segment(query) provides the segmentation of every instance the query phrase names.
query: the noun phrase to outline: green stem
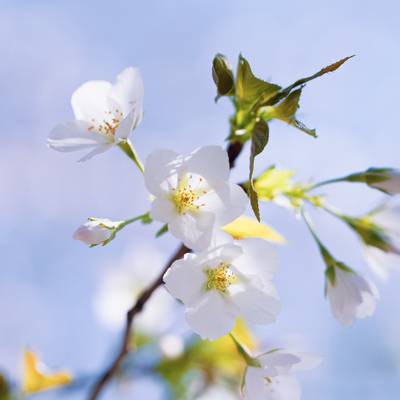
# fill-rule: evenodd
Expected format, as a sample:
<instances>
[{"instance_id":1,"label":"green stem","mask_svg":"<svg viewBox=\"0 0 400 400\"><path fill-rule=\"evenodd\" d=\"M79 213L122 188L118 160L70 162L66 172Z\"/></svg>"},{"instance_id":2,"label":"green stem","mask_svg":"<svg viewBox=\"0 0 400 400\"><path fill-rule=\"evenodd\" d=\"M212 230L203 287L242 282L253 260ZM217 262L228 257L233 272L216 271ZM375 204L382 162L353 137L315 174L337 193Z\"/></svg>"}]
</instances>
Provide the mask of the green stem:
<instances>
[{"instance_id":1,"label":"green stem","mask_svg":"<svg viewBox=\"0 0 400 400\"><path fill-rule=\"evenodd\" d=\"M315 184L309 187L307 191L310 191L320 187L323 186L330 184L342 182L346 181L348 179L347 175L346 177L343 177L326 180Z\"/></svg>"},{"instance_id":2,"label":"green stem","mask_svg":"<svg viewBox=\"0 0 400 400\"><path fill-rule=\"evenodd\" d=\"M320 250L325 248L325 247L320 240L317 235L312 225L312 223L308 215L304 210L301 210L301 215L306 225L312 236L316 242Z\"/></svg>"},{"instance_id":3,"label":"green stem","mask_svg":"<svg viewBox=\"0 0 400 400\"><path fill-rule=\"evenodd\" d=\"M148 212L146 213L145 213L136 217L134 217L130 219L125 220L119 225L118 226L116 230L119 231L125 227L126 226L137 221L150 218L150 216Z\"/></svg>"},{"instance_id":4,"label":"green stem","mask_svg":"<svg viewBox=\"0 0 400 400\"><path fill-rule=\"evenodd\" d=\"M143 175L144 171L144 168L134 147L130 141L128 140L123 140L125 141L121 141L118 145L121 150L134 162L141 172Z\"/></svg>"}]
</instances>

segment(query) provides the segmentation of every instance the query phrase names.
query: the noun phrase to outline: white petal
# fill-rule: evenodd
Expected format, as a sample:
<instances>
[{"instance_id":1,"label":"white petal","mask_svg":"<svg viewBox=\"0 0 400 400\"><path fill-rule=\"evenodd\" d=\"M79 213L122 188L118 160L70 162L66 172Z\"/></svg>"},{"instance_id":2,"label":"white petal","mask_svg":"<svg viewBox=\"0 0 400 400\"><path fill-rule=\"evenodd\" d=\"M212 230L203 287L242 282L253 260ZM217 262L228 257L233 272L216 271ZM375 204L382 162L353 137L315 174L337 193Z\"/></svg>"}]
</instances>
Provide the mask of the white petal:
<instances>
[{"instance_id":1,"label":"white petal","mask_svg":"<svg viewBox=\"0 0 400 400\"><path fill-rule=\"evenodd\" d=\"M372 316L375 312L377 301L379 298L379 293L375 285L370 282L369 283L365 282L367 286L364 289L361 294L362 298L362 302L357 308L355 316L360 319Z\"/></svg>"},{"instance_id":2,"label":"white petal","mask_svg":"<svg viewBox=\"0 0 400 400\"><path fill-rule=\"evenodd\" d=\"M278 268L277 256L273 245L259 238L249 238L238 241L238 244L243 248L243 255L238 258L234 261L234 265L244 276L251 276L251 275L260 277L264 283L270 281L273 277Z\"/></svg>"},{"instance_id":3,"label":"white petal","mask_svg":"<svg viewBox=\"0 0 400 400\"><path fill-rule=\"evenodd\" d=\"M378 297L375 289L364 279L355 273L346 272L336 268L336 280L334 288L328 280L327 286L327 296L330 302L332 312L335 318L343 325L348 326L353 322L354 318L362 318L370 316L374 313Z\"/></svg>"},{"instance_id":4,"label":"white petal","mask_svg":"<svg viewBox=\"0 0 400 400\"><path fill-rule=\"evenodd\" d=\"M230 288L231 298L232 303L238 307L239 311L239 315L243 317L249 324L268 324L274 322L280 310L280 304L279 300L269 294L262 291L249 285L243 285L242 290L234 291L236 285L232 285Z\"/></svg>"},{"instance_id":5,"label":"white petal","mask_svg":"<svg viewBox=\"0 0 400 400\"><path fill-rule=\"evenodd\" d=\"M221 182L211 186L211 190L205 195L200 198L200 200L204 205L202 209L216 214L216 220L219 225L223 226L234 220L243 214L248 203L248 197L240 186L226 182Z\"/></svg>"},{"instance_id":6,"label":"white petal","mask_svg":"<svg viewBox=\"0 0 400 400\"><path fill-rule=\"evenodd\" d=\"M205 294L200 303L186 310L186 319L191 328L204 339L215 340L228 334L235 327L235 318L230 312L229 306L223 298L217 291L211 290Z\"/></svg>"},{"instance_id":7,"label":"white petal","mask_svg":"<svg viewBox=\"0 0 400 400\"><path fill-rule=\"evenodd\" d=\"M378 277L384 281L388 280L390 270L400 270L400 258L397 254L387 253L377 248L369 246L364 246L364 256L367 262L371 269Z\"/></svg>"},{"instance_id":8,"label":"white petal","mask_svg":"<svg viewBox=\"0 0 400 400\"><path fill-rule=\"evenodd\" d=\"M156 198L151 204L151 209L150 213L152 218L155 220L167 223L173 220L177 215L177 213L173 204L171 201L163 198Z\"/></svg>"},{"instance_id":9,"label":"white petal","mask_svg":"<svg viewBox=\"0 0 400 400\"><path fill-rule=\"evenodd\" d=\"M275 376L289 373L293 366L298 364L302 361L300 357L286 351L282 350L276 350L257 357L266 372L266 376L270 376L271 377Z\"/></svg>"},{"instance_id":10,"label":"white petal","mask_svg":"<svg viewBox=\"0 0 400 400\"><path fill-rule=\"evenodd\" d=\"M106 81L88 81L79 87L73 94L71 98L71 102L74 114L76 119L86 121L90 123L96 122L101 123L106 118L107 114L111 107L108 97L112 84Z\"/></svg>"},{"instance_id":11,"label":"white petal","mask_svg":"<svg viewBox=\"0 0 400 400\"><path fill-rule=\"evenodd\" d=\"M214 222L214 215L210 213L202 213L204 212L193 215L189 213L178 215L173 220L169 222L169 230L173 236L183 241L186 246L197 251L202 251L208 247L212 239Z\"/></svg>"},{"instance_id":12,"label":"white petal","mask_svg":"<svg viewBox=\"0 0 400 400\"><path fill-rule=\"evenodd\" d=\"M322 360L321 356L315 354L303 352L291 352L291 353L299 358L300 358L300 362L295 364L292 368L292 371L301 371L313 369L317 367L321 364Z\"/></svg>"},{"instance_id":13,"label":"white petal","mask_svg":"<svg viewBox=\"0 0 400 400\"><path fill-rule=\"evenodd\" d=\"M190 257L184 257L186 258L174 262L165 274L163 279L168 290L173 296L182 301L187 305L191 305L194 303L199 301L204 289L206 277L205 274L198 264Z\"/></svg>"},{"instance_id":14,"label":"white petal","mask_svg":"<svg viewBox=\"0 0 400 400\"><path fill-rule=\"evenodd\" d=\"M49 147L55 150L63 152L68 152L87 149L92 149L92 151L86 156L81 159L81 161L89 159L94 155L105 151L112 147L114 143L114 137L102 135L88 130L89 124L83 121L73 121L63 124L57 125L51 132L47 142Z\"/></svg>"},{"instance_id":15,"label":"white petal","mask_svg":"<svg viewBox=\"0 0 400 400\"><path fill-rule=\"evenodd\" d=\"M88 160L95 156L95 155L100 154L108 150L113 146L111 145L101 145L94 149L90 152L84 156L79 159L78 162L83 162Z\"/></svg>"},{"instance_id":16,"label":"white petal","mask_svg":"<svg viewBox=\"0 0 400 400\"><path fill-rule=\"evenodd\" d=\"M271 383L267 385L268 390L268 394L265 398L265 400L300 400L301 396L301 388L299 382L294 378L290 376L286 375L281 375L271 379Z\"/></svg>"},{"instance_id":17,"label":"white petal","mask_svg":"<svg viewBox=\"0 0 400 400\"><path fill-rule=\"evenodd\" d=\"M191 153L185 161L186 167L189 172L195 173L203 177L208 181L228 181L230 172L229 169L229 164L227 152L220 146L209 145L211 146L205 146L198 149Z\"/></svg>"},{"instance_id":18,"label":"white petal","mask_svg":"<svg viewBox=\"0 0 400 400\"><path fill-rule=\"evenodd\" d=\"M79 240L89 245L97 245L102 243L106 240L110 238L112 231L109 229L102 227L95 223L92 223L89 221L78 228L73 235L74 240Z\"/></svg>"},{"instance_id":19,"label":"white petal","mask_svg":"<svg viewBox=\"0 0 400 400\"><path fill-rule=\"evenodd\" d=\"M58 151L67 152L93 148L102 145L111 144L113 139L103 135L88 130L89 124L83 121L73 121L57 125L51 132L48 139L48 146Z\"/></svg>"},{"instance_id":20,"label":"white petal","mask_svg":"<svg viewBox=\"0 0 400 400\"><path fill-rule=\"evenodd\" d=\"M178 153L168 150L156 150L149 155L146 160L144 177L146 186L150 193L159 197L163 196L173 188L176 188L178 183L178 174L182 161L179 157Z\"/></svg>"},{"instance_id":21,"label":"white petal","mask_svg":"<svg viewBox=\"0 0 400 400\"><path fill-rule=\"evenodd\" d=\"M122 107L122 112L125 117L129 114L131 114L133 123L132 128L133 129L141 122L143 111L143 104L144 88L142 78L140 72L137 68L129 67L121 72L117 77L116 83L111 88L108 95L118 104Z\"/></svg>"},{"instance_id":22,"label":"white petal","mask_svg":"<svg viewBox=\"0 0 400 400\"><path fill-rule=\"evenodd\" d=\"M128 138L132 131L137 125L137 121L134 109L123 119L118 127L117 131L115 132L115 136L119 139L124 140L128 139Z\"/></svg>"},{"instance_id":23,"label":"white petal","mask_svg":"<svg viewBox=\"0 0 400 400\"><path fill-rule=\"evenodd\" d=\"M245 380L245 385L243 391L243 400L268 400L268 394L265 377L263 369L261 368L248 367L246 371Z\"/></svg>"},{"instance_id":24,"label":"white petal","mask_svg":"<svg viewBox=\"0 0 400 400\"><path fill-rule=\"evenodd\" d=\"M392 171L392 172L388 174L388 179L378 182L370 183L369 185L373 187L384 191L390 194L400 194L400 172L398 171Z\"/></svg>"},{"instance_id":25,"label":"white petal","mask_svg":"<svg viewBox=\"0 0 400 400\"><path fill-rule=\"evenodd\" d=\"M372 215L373 221L375 223L383 229L388 237L393 248L392 251L400 255L400 204L398 201L398 197L394 197L393 200L389 201L378 211Z\"/></svg>"}]
</instances>

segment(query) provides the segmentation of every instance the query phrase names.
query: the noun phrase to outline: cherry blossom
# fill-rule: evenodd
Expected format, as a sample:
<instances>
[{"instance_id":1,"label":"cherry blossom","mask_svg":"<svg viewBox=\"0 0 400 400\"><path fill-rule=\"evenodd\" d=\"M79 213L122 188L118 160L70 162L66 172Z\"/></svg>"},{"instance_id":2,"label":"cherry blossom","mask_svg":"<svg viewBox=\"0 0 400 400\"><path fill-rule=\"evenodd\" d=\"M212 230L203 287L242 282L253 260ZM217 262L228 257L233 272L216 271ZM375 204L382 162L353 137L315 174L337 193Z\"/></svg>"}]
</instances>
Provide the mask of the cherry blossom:
<instances>
[{"instance_id":1,"label":"cherry blossom","mask_svg":"<svg viewBox=\"0 0 400 400\"><path fill-rule=\"evenodd\" d=\"M166 287L171 294L186 305L186 319L190 327L204 339L214 340L227 334L234 328L236 318L241 317L251 324L268 324L274 322L280 308L280 304L277 293L271 282L273 276L277 268L276 258L272 245L261 239L255 238L248 238L235 243L226 243L197 254L186 254L184 258L175 262L163 277Z\"/></svg>"},{"instance_id":2,"label":"cherry blossom","mask_svg":"<svg viewBox=\"0 0 400 400\"><path fill-rule=\"evenodd\" d=\"M151 207L151 215L154 219L168 224L169 231L177 238L183 241L185 245L194 250L203 250L209 246L213 238L214 228L223 226L234 220L243 213L248 202L247 196L241 187L228 181L230 173L227 153L219 146L204 146L194 151L188 156L183 156L169 150L158 150L149 155L145 164L145 182L148 190L155 197Z\"/></svg>"},{"instance_id":3,"label":"cherry blossom","mask_svg":"<svg viewBox=\"0 0 400 400\"><path fill-rule=\"evenodd\" d=\"M79 150L89 150L89 152L78 161L85 161L100 153L104 152L114 146L127 141L130 134L140 123L143 115L143 82L138 69L129 66L118 75L115 84L105 81L89 81L80 86L73 94L71 100L72 107L76 120L57 125L51 132L48 139L48 146L56 151L67 152Z\"/></svg>"}]
</instances>

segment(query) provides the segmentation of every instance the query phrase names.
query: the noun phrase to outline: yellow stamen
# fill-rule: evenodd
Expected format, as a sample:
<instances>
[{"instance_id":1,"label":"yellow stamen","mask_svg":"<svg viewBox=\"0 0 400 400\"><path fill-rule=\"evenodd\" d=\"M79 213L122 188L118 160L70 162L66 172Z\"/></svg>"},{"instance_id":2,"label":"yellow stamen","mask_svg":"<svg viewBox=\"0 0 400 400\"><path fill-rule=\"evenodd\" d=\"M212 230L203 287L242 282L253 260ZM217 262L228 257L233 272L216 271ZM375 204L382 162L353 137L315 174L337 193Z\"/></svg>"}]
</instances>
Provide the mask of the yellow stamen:
<instances>
[{"instance_id":1,"label":"yellow stamen","mask_svg":"<svg viewBox=\"0 0 400 400\"><path fill-rule=\"evenodd\" d=\"M91 119L93 124L88 129L88 131L96 131L102 134L114 136L119 126L123 119L123 114L120 110L116 109L114 113L110 111L104 111L107 117L113 115L113 119L109 120L104 119L101 123L97 123L95 119Z\"/></svg>"},{"instance_id":2,"label":"yellow stamen","mask_svg":"<svg viewBox=\"0 0 400 400\"><path fill-rule=\"evenodd\" d=\"M173 189L173 194L171 198L176 210L180 214L185 214L188 212L193 212L198 210L205 204L196 204L197 200L199 200L202 195L207 194L207 191L200 191L193 188L188 179L193 179L192 175L188 176L190 177L186 176L182 179L179 180L178 188ZM200 182L203 180L200 178Z\"/></svg>"},{"instance_id":3,"label":"yellow stamen","mask_svg":"<svg viewBox=\"0 0 400 400\"><path fill-rule=\"evenodd\" d=\"M208 291L214 289L224 293L229 286L237 282L237 277L231 272L229 263L221 262L217 268L212 269L208 269L205 271L207 275L207 282L206 287Z\"/></svg>"}]
</instances>

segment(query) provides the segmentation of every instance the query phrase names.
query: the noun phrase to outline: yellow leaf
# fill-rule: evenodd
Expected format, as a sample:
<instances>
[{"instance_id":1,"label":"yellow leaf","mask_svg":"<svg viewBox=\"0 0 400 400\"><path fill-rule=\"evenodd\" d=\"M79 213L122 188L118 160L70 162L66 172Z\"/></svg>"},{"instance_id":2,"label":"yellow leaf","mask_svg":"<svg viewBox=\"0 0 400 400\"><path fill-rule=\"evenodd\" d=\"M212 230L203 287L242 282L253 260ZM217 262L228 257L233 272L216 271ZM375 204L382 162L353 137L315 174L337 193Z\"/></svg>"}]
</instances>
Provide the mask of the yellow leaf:
<instances>
[{"instance_id":1,"label":"yellow leaf","mask_svg":"<svg viewBox=\"0 0 400 400\"><path fill-rule=\"evenodd\" d=\"M293 186L293 182L291 178L293 177L294 173L293 171L282 169L278 169L274 167L271 167L267 170L256 179L254 185L257 192L260 200L267 201L272 201L275 197L280 195L290 190Z\"/></svg>"},{"instance_id":2,"label":"yellow leaf","mask_svg":"<svg viewBox=\"0 0 400 400\"><path fill-rule=\"evenodd\" d=\"M24 367L22 387L23 392L27 395L55 388L69 384L72 382L72 376L66 372L51 373L43 364L42 365L33 351L25 351L24 356Z\"/></svg>"},{"instance_id":3,"label":"yellow leaf","mask_svg":"<svg viewBox=\"0 0 400 400\"><path fill-rule=\"evenodd\" d=\"M259 238L277 243L284 243L285 239L277 232L272 228L251 218L245 216L241 216L231 223L222 228L226 233L230 234L233 238L238 240L246 238Z\"/></svg>"}]
</instances>

